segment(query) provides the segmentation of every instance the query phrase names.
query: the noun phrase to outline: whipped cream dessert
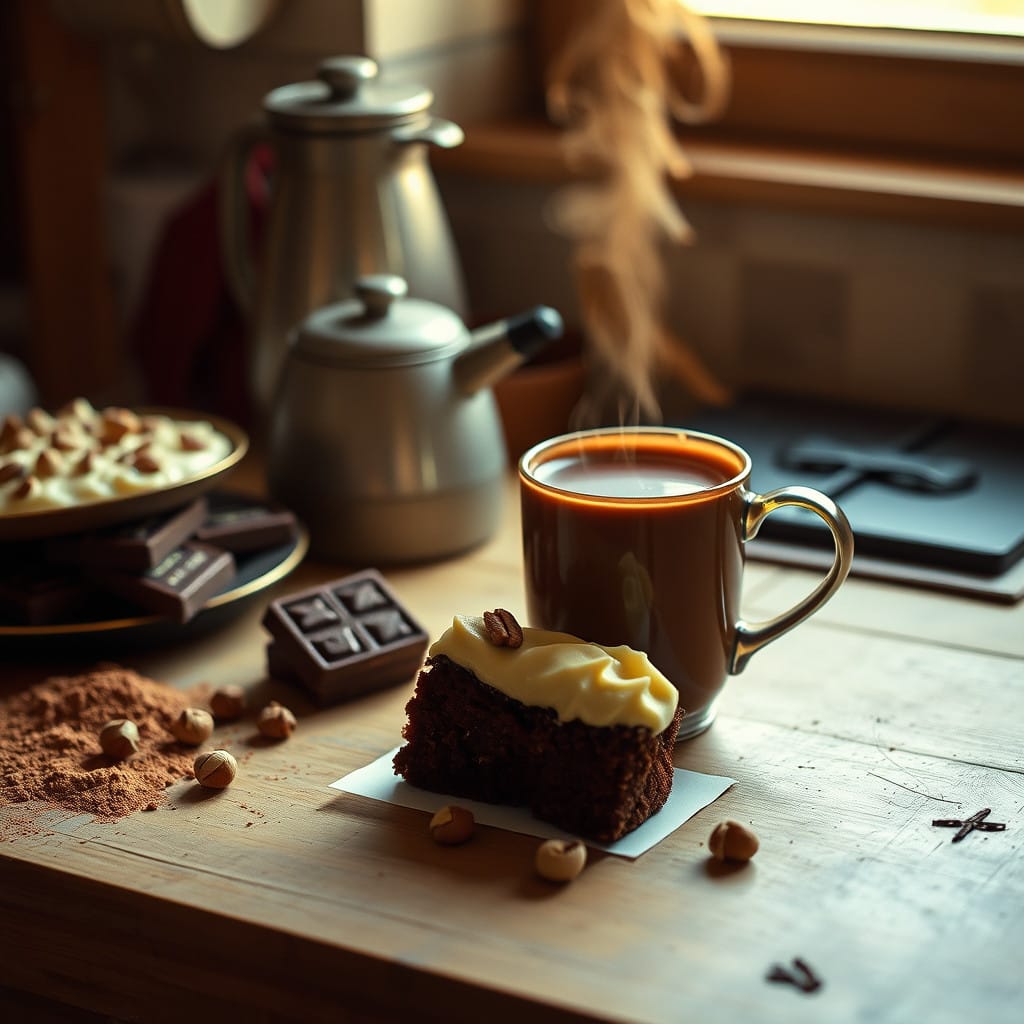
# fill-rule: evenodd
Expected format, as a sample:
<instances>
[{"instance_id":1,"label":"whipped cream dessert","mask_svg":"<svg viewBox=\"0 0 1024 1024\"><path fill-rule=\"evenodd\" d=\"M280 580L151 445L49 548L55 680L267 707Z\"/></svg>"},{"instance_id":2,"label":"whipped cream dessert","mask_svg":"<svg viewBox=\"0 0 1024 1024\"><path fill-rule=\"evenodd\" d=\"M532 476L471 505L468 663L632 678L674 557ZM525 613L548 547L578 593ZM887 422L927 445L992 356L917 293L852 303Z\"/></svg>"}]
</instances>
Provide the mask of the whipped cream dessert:
<instances>
[{"instance_id":1,"label":"whipped cream dessert","mask_svg":"<svg viewBox=\"0 0 1024 1024\"><path fill-rule=\"evenodd\" d=\"M644 726L659 735L673 720L678 703L678 690L643 654L627 646L603 647L564 633L523 627L523 644L517 648L499 647L489 641L482 617L456 615L451 626L430 646L428 657L444 656L474 673L483 682L525 705L553 708L561 721L578 720L593 726Z\"/></svg>"},{"instance_id":2,"label":"whipped cream dessert","mask_svg":"<svg viewBox=\"0 0 1024 1024\"><path fill-rule=\"evenodd\" d=\"M139 415L125 408L109 407L97 411L86 399L78 398L53 415L37 407L24 418L8 414L0 427L0 516L74 506L160 489L192 478L225 458L234 448L230 439L206 420L182 421L163 415Z\"/></svg>"}]
</instances>

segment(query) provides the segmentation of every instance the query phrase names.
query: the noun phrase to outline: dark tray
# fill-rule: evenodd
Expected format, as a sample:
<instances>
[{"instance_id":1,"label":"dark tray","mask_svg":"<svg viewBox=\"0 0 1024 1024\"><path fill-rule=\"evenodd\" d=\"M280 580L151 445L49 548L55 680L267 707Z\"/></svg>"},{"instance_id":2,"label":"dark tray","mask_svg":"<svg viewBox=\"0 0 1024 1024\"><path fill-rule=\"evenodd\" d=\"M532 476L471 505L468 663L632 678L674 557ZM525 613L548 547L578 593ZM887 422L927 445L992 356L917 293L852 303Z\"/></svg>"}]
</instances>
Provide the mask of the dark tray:
<instances>
[{"instance_id":1,"label":"dark tray","mask_svg":"<svg viewBox=\"0 0 1024 1024\"><path fill-rule=\"evenodd\" d=\"M733 440L746 449L754 461L750 487L760 492L791 484L803 484L821 490L837 501L850 519L859 554L986 575L1002 574L1024 555L1024 430L926 416L773 396L751 396L726 409L710 410L679 426L710 432ZM765 519L759 537L819 547L832 544L827 530L815 515L787 508Z\"/></svg>"}]
</instances>

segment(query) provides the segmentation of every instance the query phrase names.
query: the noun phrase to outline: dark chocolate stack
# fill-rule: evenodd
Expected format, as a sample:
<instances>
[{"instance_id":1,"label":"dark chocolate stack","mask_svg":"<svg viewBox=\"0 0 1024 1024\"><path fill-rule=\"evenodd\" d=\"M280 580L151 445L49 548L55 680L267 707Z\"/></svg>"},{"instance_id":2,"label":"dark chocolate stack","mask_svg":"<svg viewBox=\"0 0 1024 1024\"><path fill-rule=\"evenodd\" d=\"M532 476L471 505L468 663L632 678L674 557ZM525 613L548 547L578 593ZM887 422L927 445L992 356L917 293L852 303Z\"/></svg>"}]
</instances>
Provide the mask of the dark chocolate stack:
<instances>
[{"instance_id":1,"label":"dark chocolate stack","mask_svg":"<svg viewBox=\"0 0 1024 1024\"><path fill-rule=\"evenodd\" d=\"M262 622L272 637L267 649L269 675L287 682L300 683L321 704L333 703L412 680L421 666L429 638L396 597L379 572L371 569L291 594L269 603Z\"/></svg>"},{"instance_id":2,"label":"dark chocolate stack","mask_svg":"<svg viewBox=\"0 0 1024 1024\"><path fill-rule=\"evenodd\" d=\"M293 513L240 496L213 494L172 510L127 523L87 532L0 545L0 555L8 569L0 578L0 623L27 626L54 626L103 621L117 618L158 615L183 624L192 619L210 599L232 586L239 568L235 557L294 542L298 529Z\"/></svg>"}]
</instances>

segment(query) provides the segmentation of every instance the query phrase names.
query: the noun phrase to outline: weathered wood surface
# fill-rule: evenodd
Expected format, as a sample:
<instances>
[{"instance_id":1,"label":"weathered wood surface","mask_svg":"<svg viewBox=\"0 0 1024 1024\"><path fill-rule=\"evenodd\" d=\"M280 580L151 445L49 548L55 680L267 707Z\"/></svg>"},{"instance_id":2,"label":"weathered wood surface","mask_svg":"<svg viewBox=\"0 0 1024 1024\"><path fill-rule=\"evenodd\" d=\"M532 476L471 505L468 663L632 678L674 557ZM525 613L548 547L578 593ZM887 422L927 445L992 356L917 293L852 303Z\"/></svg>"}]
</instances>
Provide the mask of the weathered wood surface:
<instances>
[{"instance_id":1,"label":"weathered wood surface","mask_svg":"<svg viewBox=\"0 0 1024 1024\"><path fill-rule=\"evenodd\" d=\"M1024 947L1024 741L1024 606L1010 608L854 580L824 612L754 658L745 674L729 683L715 727L676 751L679 766L732 776L738 782L721 798L636 862L597 855L577 882L556 890L532 875L533 839L484 827L464 848L437 848L428 837L426 814L336 793L327 784L397 744L410 684L322 712L265 677L260 602L223 630L177 650L131 655L125 662L175 686L236 681L261 696L280 695L301 715L298 732L281 746L254 745L251 721L224 728L217 735L243 758L238 780L226 792L207 796L185 781L170 788L168 805L108 825L39 808L34 836L13 827L10 808L0 822L0 983L120 1017L169 1020L220 1010L261 1020L534 1019L833 1021L1017 1021L1024 1003L1019 951ZM434 635L458 612L502 605L523 611L513 487L508 516L498 539L464 559L387 574L403 601ZM754 564L748 575L745 612L768 615L813 585L811 574ZM728 816L751 824L763 844L754 862L740 870L714 870L705 843L714 824ZM951 843L952 831L930 826L934 817L966 817L984 806L1008 829ZM771 966L805 958L825 983L812 994L765 980ZM283 588L342 575L344 568L308 563ZM48 665L27 662L5 673L5 690L46 674Z\"/></svg>"}]
</instances>

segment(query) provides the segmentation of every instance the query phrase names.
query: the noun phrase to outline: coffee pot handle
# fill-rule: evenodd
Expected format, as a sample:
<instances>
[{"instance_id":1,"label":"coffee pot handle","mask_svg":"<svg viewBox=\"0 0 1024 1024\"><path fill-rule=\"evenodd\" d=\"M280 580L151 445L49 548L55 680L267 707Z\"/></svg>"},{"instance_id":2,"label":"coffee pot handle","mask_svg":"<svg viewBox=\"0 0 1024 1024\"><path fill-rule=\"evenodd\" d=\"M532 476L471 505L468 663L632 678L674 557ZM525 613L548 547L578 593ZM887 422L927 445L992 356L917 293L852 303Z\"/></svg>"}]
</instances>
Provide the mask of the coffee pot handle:
<instances>
[{"instance_id":1,"label":"coffee pot handle","mask_svg":"<svg viewBox=\"0 0 1024 1024\"><path fill-rule=\"evenodd\" d=\"M769 620L757 623L738 622L730 666L732 675L741 672L753 654L769 643L794 627L814 612L834 594L850 572L854 549L854 536L847 517L833 500L819 491L803 486L791 486L774 490L762 495L748 492L743 495L746 505L742 523L742 539L745 543L755 537L764 519L772 512L785 506L798 507L813 512L822 519L830 531L834 545L834 561L825 577L811 593L789 610Z\"/></svg>"},{"instance_id":2,"label":"coffee pot handle","mask_svg":"<svg viewBox=\"0 0 1024 1024\"><path fill-rule=\"evenodd\" d=\"M263 123L253 122L242 127L231 139L222 159L219 175L218 214L218 233L222 261L229 289L234 299L245 315L250 315L253 306L255 291L255 271L252 253L252 233L250 227L250 209L246 179L249 157L256 146L272 142L270 132Z\"/></svg>"}]
</instances>

